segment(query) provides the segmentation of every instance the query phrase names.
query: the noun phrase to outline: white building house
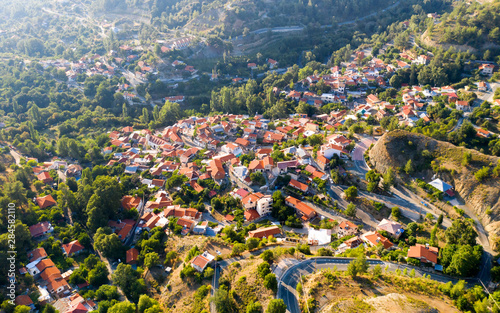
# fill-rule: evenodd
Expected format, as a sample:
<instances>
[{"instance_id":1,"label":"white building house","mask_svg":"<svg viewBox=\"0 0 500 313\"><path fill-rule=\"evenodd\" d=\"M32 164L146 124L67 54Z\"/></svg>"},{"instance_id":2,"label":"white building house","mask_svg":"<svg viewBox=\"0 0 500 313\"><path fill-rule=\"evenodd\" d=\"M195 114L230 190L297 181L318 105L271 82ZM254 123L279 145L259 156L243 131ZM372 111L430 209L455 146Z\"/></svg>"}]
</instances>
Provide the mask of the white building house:
<instances>
[{"instance_id":1,"label":"white building house","mask_svg":"<svg viewBox=\"0 0 500 313\"><path fill-rule=\"evenodd\" d=\"M328 159L332 158L334 154L338 155L341 158L346 158L348 152L345 150L340 146L333 144L326 144L321 146L320 151L322 155Z\"/></svg>"},{"instance_id":2,"label":"white building house","mask_svg":"<svg viewBox=\"0 0 500 313\"><path fill-rule=\"evenodd\" d=\"M324 229L316 230L312 228L310 228L308 234L308 244L311 245L325 245L330 243L331 241L332 230L330 229Z\"/></svg>"},{"instance_id":3,"label":"white building house","mask_svg":"<svg viewBox=\"0 0 500 313\"><path fill-rule=\"evenodd\" d=\"M481 74L485 75L489 75L493 74L493 73L495 66L492 64L482 64L479 68L481 72Z\"/></svg>"},{"instance_id":4,"label":"white building house","mask_svg":"<svg viewBox=\"0 0 500 313\"><path fill-rule=\"evenodd\" d=\"M232 154L236 156L237 157L243 153L242 149L237 144L230 142L221 147L221 151L227 154Z\"/></svg>"},{"instance_id":5,"label":"white building house","mask_svg":"<svg viewBox=\"0 0 500 313\"><path fill-rule=\"evenodd\" d=\"M40 260L36 260L26 265L26 268L30 275L33 276L34 276L40 273L39 269L35 266L40 262Z\"/></svg>"},{"instance_id":6,"label":"white building house","mask_svg":"<svg viewBox=\"0 0 500 313\"><path fill-rule=\"evenodd\" d=\"M321 95L321 100L326 103L331 103L335 102L336 98L337 97L333 94L327 93L325 93Z\"/></svg>"},{"instance_id":7,"label":"white building house","mask_svg":"<svg viewBox=\"0 0 500 313\"><path fill-rule=\"evenodd\" d=\"M256 209L260 216L264 216L271 213L273 201L271 195L266 195L258 200L257 203Z\"/></svg>"},{"instance_id":8,"label":"white building house","mask_svg":"<svg viewBox=\"0 0 500 313\"><path fill-rule=\"evenodd\" d=\"M199 272L203 272L206 267L210 264L212 263L215 258L216 257L212 255L206 251L202 254L197 256L191 261L191 265Z\"/></svg>"}]
</instances>

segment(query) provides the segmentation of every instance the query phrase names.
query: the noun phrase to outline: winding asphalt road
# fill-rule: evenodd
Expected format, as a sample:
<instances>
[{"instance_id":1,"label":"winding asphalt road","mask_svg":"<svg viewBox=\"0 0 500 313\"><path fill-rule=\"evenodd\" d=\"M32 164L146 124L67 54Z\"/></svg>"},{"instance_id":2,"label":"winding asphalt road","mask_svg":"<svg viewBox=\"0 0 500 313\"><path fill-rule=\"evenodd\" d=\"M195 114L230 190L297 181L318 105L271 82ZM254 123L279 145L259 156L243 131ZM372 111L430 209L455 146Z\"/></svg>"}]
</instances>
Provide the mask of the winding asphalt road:
<instances>
[{"instance_id":1,"label":"winding asphalt road","mask_svg":"<svg viewBox=\"0 0 500 313\"><path fill-rule=\"evenodd\" d=\"M311 258L303 261L290 267L281 275L278 287L277 298L282 299L287 306L287 312L294 313L301 313L297 297L296 287L301 277L301 276L310 274L317 270L330 268L331 269L335 267L339 270L344 271L346 270L348 265L354 258L322 257L318 257L316 258ZM367 259L368 264L372 267L378 265L382 267L388 266L388 271L395 271L399 268L402 272L405 268L409 271L415 269L416 277L421 277L423 274L430 275L431 279L445 283L449 281L456 283L456 279L441 275L426 272L414 267L405 265L397 264L389 262L384 262L378 259Z\"/></svg>"},{"instance_id":2,"label":"winding asphalt road","mask_svg":"<svg viewBox=\"0 0 500 313\"><path fill-rule=\"evenodd\" d=\"M282 26L284 27L265 28L254 30L249 33L256 34L260 34L265 33L271 30L271 32L278 33L298 31L302 31L304 28L304 26ZM352 24L366 19L377 15L390 9L394 8L399 5L401 1L398 1L384 9L377 11L365 16L356 19L338 23L337 22L336 26L340 26ZM321 28L329 28L335 26L330 24L328 25L322 25ZM235 38L238 39L242 37L240 36Z\"/></svg>"},{"instance_id":3,"label":"winding asphalt road","mask_svg":"<svg viewBox=\"0 0 500 313\"><path fill-rule=\"evenodd\" d=\"M403 186L396 188L392 188L393 197L387 197L377 194L360 191L359 195L369 199L372 199L385 204L390 207L395 206L402 208L402 214L413 220L416 213L422 214L424 217L428 212L438 217L442 212L433 205L415 194ZM472 209L465 205L456 205L460 208L463 209L468 216L473 219L478 233L478 241L484 249L481 261L481 269L477 277L482 283L487 284L491 281L492 254L492 250L489 243L488 234ZM364 138L358 143L353 151L353 159L355 167L353 172L363 179L364 178L368 168L364 159L363 155L365 151L371 143L370 138ZM443 227L447 227L451 226L451 221L445 217L443 221ZM367 223L366 219L359 214L356 215L364 220L362 221Z\"/></svg>"}]
</instances>

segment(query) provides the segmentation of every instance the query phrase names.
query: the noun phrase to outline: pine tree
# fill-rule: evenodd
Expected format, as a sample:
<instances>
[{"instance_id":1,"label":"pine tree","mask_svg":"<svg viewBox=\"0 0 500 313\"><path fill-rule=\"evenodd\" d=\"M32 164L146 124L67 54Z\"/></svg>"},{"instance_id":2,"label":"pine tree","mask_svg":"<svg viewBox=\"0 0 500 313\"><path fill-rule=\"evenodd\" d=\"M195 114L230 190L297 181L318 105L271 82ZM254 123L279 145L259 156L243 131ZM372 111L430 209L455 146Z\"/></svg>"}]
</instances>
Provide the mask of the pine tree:
<instances>
[{"instance_id":1,"label":"pine tree","mask_svg":"<svg viewBox=\"0 0 500 313\"><path fill-rule=\"evenodd\" d=\"M414 169L411 159L409 159L404 168L404 171L409 175L411 175L414 171Z\"/></svg>"},{"instance_id":2,"label":"pine tree","mask_svg":"<svg viewBox=\"0 0 500 313\"><path fill-rule=\"evenodd\" d=\"M158 105L155 105L153 111L153 117L154 121L158 121L159 117L159 109Z\"/></svg>"},{"instance_id":3,"label":"pine tree","mask_svg":"<svg viewBox=\"0 0 500 313\"><path fill-rule=\"evenodd\" d=\"M128 116L128 112L127 108L126 103L123 103L122 108L122 114L123 118L127 118Z\"/></svg>"},{"instance_id":4,"label":"pine tree","mask_svg":"<svg viewBox=\"0 0 500 313\"><path fill-rule=\"evenodd\" d=\"M143 123L147 124L148 122L149 124L149 112L147 108L143 108L142 113L141 119Z\"/></svg>"}]
</instances>

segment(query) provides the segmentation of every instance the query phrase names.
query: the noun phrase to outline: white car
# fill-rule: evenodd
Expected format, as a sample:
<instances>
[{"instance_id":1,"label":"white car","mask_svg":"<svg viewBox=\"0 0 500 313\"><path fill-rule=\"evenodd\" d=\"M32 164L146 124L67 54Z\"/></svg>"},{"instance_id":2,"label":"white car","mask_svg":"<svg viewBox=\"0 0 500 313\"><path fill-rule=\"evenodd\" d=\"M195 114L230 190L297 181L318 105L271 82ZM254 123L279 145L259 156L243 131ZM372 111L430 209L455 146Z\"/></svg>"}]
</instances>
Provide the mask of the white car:
<instances>
[{"instance_id":1,"label":"white car","mask_svg":"<svg viewBox=\"0 0 500 313\"><path fill-rule=\"evenodd\" d=\"M216 250L216 254L219 255L221 255L221 252L218 250Z\"/></svg>"}]
</instances>

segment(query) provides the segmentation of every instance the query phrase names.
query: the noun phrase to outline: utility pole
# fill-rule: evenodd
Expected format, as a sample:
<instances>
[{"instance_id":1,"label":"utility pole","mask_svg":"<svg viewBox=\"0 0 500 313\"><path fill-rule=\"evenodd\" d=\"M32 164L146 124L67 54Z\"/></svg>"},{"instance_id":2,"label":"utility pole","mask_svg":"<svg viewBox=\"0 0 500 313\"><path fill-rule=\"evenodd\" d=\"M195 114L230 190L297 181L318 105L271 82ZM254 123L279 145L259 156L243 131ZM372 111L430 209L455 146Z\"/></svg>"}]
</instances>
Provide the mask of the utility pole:
<instances>
[{"instance_id":1,"label":"utility pole","mask_svg":"<svg viewBox=\"0 0 500 313\"><path fill-rule=\"evenodd\" d=\"M482 285L486 292L489 296L490 299L492 299L498 309L500 309L500 307L496 300L494 299L492 295L486 287L480 278L478 278L479 281Z\"/></svg>"}]
</instances>

